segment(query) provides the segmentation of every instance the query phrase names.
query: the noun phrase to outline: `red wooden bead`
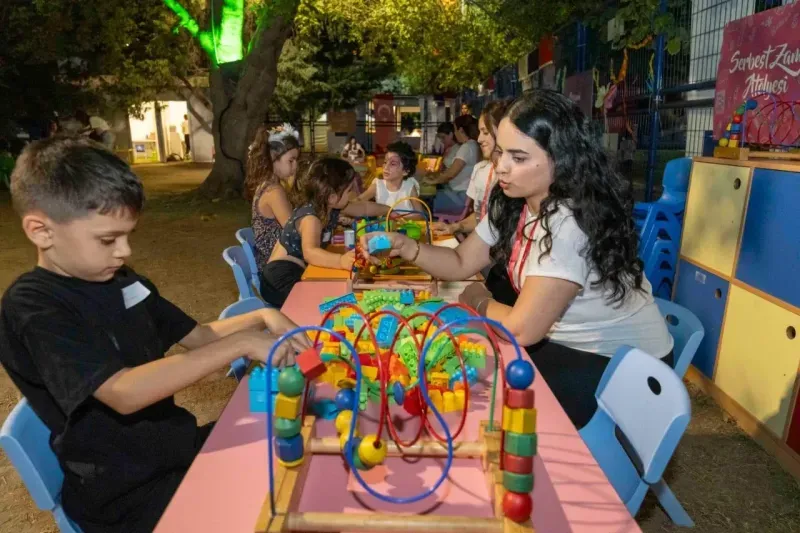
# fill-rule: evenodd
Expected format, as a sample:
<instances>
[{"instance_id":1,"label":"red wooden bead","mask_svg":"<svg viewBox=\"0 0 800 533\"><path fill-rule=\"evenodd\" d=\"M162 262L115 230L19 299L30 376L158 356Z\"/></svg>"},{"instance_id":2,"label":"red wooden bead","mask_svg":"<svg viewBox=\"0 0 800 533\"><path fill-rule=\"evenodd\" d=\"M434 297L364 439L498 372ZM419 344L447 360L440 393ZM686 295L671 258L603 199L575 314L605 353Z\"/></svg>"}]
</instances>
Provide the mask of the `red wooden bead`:
<instances>
[{"instance_id":1,"label":"red wooden bead","mask_svg":"<svg viewBox=\"0 0 800 533\"><path fill-rule=\"evenodd\" d=\"M296 362L300 370L307 380L313 380L326 372L326 366L321 359L317 348L312 347L296 357Z\"/></svg>"},{"instance_id":2,"label":"red wooden bead","mask_svg":"<svg viewBox=\"0 0 800 533\"><path fill-rule=\"evenodd\" d=\"M733 123L738 124L742 122L742 115L735 115L733 118Z\"/></svg>"},{"instance_id":3,"label":"red wooden bead","mask_svg":"<svg viewBox=\"0 0 800 533\"><path fill-rule=\"evenodd\" d=\"M531 474L533 470L533 456L524 457L506 453L504 454L503 469L506 471L519 474Z\"/></svg>"},{"instance_id":4,"label":"red wooden bead","mask_svg":"<svg viewBox=\"0 0 800 533\"><path fill-rule=\"evenodd\" d=\"M526 493L522 494L508 491L504 494L503 501L503 510L504 516L515 522L520 523L529 519L532 513L533 507L533 503L530 494Z\"/></svg>"},{"instance_id":5,"label":"red wooden bead","mask_svg":"<svg viewBox=\"0 0 800 533\"><path fill-rule=\"evenodd\" d=\"M416 387L405 395L403 406L404 410L410 414L415 416L422 413L422 404L421 395L419 389Z\"/></svg>"},{"instance_id":6,"label":"red wooden bead","mask_svg":"<svg viewBox=\"0 0 800 533\"><path fill-rule=\"evenodd\" d=\"M535 398L533 389L515 390L517 389L505 389L504 404L508 407L513 409L520 408L529 409L534 407L534 398Z\"/></svg>"}]
</instances>

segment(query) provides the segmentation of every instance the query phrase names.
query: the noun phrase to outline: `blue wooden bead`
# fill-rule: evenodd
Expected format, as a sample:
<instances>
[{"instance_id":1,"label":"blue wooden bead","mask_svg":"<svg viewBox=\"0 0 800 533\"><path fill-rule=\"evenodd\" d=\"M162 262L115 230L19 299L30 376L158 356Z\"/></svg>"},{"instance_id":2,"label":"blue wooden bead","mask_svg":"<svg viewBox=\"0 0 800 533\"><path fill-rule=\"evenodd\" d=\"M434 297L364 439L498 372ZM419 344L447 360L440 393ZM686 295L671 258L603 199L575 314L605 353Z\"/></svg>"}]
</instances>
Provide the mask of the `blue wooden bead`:
<instances>
[{"instance_id":1,"label":"blue wooden bead","mask_svg":"<svg viewBox=\"0 0 800 533\"><path fill-rule=\"evenodd\" d=\"M403 386L400 382L396 382L393 384L392 391L395 402L399 405L402 405L404 401L405 397L405 390Z\"/></svg>"},{"instance_id":2,"label":"blue wooden bead","mask_svg":"<svg viewBox=\"0 0 800 533\"><path fill-rule=\"evenodd\" d=\"M275 438L276 449L276 453L279 459L285 463L291 463L302 459L304 454L303 445L303 440L301 435L297 435L287 438Z\"/></svg>"},{"instance_id":3,"label":"blue wooden bead","mask_svg":"<svg viewBox=\"0 0 800 533\"><path fill-rule=\"evenodd\" d=\"M534 369L532 363L523 359L517 359L508 364L506 371L506 381L510 388L521 390L527 389L533 382L534 378Z\"/></svg>"},{"instance_id":4,"label":"blue wooden bead","mask_svg":"<svg viewBox=\"0 0 800 533\"><path fill-rule=\"evenodd\" d=\"M757 108L758 106L758 102L754 99L748 99L746 103L746 108L751 110Z\"/></svg>"},{"instance_id":5,"label":"blue wooden bead","mask_svg":"<svg viewBox=\"0 0 800 533\"><path fill-rule=\"evenodd\" d=\"M356 408L355 399L356 401L354 389L342 389L337 392L334 400L338 409L342 411L347 410L353 410Z\"/></svg>"}]
</instances>

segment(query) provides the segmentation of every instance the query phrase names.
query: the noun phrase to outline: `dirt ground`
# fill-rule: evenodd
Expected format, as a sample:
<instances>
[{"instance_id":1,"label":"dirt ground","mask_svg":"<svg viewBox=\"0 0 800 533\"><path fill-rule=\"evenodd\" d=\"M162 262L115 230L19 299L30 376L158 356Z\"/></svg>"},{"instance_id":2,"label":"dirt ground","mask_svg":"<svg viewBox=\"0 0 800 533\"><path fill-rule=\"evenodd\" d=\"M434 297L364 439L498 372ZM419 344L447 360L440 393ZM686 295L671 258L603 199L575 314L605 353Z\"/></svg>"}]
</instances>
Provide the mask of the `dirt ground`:
<instances>
[{"instance_id":1,"label":"dirt ground","mask_svg":"<svg viewBox=\"0 0 800 533\"><path fill-rule=\"evenodd\" d=\"M224 248L236 244L234 231L249 224L249 209L242 201L198 202L189 192L201 182L209 168L201 165L172 164L135 167L148 190L148 203L133 240L134 254L130 264L153 280L163 294L202 322L214 319L224 307L236 299L236 289L229 269L219 256ZM692 421L668 470L667 480L673 491L697 524L696 532L736 532L779 533L800 531L800 489L794 480L768 455L733 424L725 421L723 414L712 400L692 390L693 408ZM14 469L0 451L0 533L57 532L49 514L36 508ZM35 263L35 253L22 234L6 193L0 192L0 291L4 291L16 277ZM234 382L219 372L178 395L179 402L195 413L201 423L216 419L234 390ZM677 531L654 502L649 498L638 515L640 525L646 533ZM0 368L0 424L17 402L19 393Z\"/></svg>"}]
</instances>

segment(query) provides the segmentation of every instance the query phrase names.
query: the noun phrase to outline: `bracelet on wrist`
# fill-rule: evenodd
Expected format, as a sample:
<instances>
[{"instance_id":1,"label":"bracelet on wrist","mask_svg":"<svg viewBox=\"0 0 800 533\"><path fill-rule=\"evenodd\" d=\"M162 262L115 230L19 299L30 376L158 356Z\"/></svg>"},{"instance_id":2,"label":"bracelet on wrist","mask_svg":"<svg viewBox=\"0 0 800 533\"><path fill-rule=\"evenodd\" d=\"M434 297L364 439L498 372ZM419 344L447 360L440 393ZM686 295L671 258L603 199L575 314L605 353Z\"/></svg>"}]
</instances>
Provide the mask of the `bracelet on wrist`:
<instances>
[{"instance_id":1,"label":"bracelet on wrist","mask_svg":"<svg viewBox=\"0 0 800 533\"><path fill-rule=\"evenodd\" d=\"M475 309L478 313L480 315L485 317L488 309L488 305L489 303L492 299L492 297L487 297L482 300L476 305ZM483 307L483 310L480 309Z\"/></svg>"},{"instance_id":2,"label":"bracelet on wrist","mask_svg":"<svg viewBox=\"0 0 800 533\"><path fill-rule=\"evenodd\" d=\"M416 242L417 247L416 252L412 259L409 261L414 264L417 260L420 254L421 249L421 245L419 241L413 241Z\"/></svg>"}]
</instances>

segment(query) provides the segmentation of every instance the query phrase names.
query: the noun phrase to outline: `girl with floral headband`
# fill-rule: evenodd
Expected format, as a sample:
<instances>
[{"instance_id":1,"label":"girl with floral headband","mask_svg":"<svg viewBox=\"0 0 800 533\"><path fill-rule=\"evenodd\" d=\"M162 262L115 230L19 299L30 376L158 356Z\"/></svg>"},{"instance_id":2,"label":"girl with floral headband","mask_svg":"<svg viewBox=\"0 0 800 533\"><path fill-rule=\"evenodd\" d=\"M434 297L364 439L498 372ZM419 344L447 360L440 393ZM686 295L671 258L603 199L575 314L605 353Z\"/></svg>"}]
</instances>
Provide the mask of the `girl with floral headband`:
<instances>
[{"instance_id":1,"label":"girl with floral headband","mask_svg":"<svg viewBox=\"0 0 800 533\"><path fill-rule=\"evenodd\" d=\"M246 178L244 185L244 197L251 204L252 219L251 223L255 239L255 253L258 270L262 272L284 227L292 212L292 207L287 193L296 172L299 155L299 133L288 124L271 130L264 125L258 129L254 140L249 149Z\"/></svg>"}]
</instances>

